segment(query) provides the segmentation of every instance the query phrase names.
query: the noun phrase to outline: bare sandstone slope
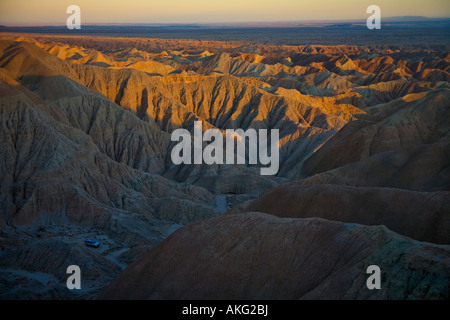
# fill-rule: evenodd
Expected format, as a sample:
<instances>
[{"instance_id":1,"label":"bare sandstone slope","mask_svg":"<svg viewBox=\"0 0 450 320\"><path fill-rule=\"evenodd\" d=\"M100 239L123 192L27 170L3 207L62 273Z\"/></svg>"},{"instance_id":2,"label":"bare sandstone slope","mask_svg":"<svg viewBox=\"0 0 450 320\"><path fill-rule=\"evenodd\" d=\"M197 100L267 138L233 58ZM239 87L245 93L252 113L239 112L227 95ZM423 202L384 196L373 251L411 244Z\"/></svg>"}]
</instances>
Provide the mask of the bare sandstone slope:
<instances>
[{"instance_id":1,"label":"bare sandstone slope","mask_svg":"<svg viewBox=\"0 0 450 320\"><path fill-rule=\"evenodd\" d=\"M68 64L30 44L26 43L5 42L5 51L0 64L9 75L44 101L47 109L59 120L70 126L81 130L92 138L101 151L114 160L151 173L160 173L164 171L166 153L169 137L165 134L153 123L141 121L103 96L85 87L65 76L66 73L73 76Z\"/></svg>"},{"instance_id":2,"label":"bare sandstone slope","mask_svg":"<svg viewBox=\"0 0 450 320\"><path fill-rule=\"evenodd\" d=\"M171 212L178 216L177 207L184 197L187 204L196 201L195 192L199 195L200 206L205 205L204 209L196 212L203 212L209 217L212 208L207 205L214 203L213 196L205 190L178 185L157 175L151 175L121 163L116 162L102 152L89 136L78 129L58 121L45 111L45 103L34 96L34 103L22 92L27 90L1 83L6 95L2 100L1 117L1 138L4 152L0 160L2 164L2 205L3 211L2 218L6 220L29 222L38 217L41 212L49 212L67 215L73 212L80 223L84 218L96 221L95 213L86 216L85 211L97 212L100 217L110 210L122 210L145 214L157 214L159 210L164 217L170 220L170 211L167 207L161 208L160 197L172 197L174 208ZM116 115L121 116L123 111L117 107ZM114 110L114 106L106 104L102 108L110 108ZM57 200L50 196L57 193L60 195ZM183 197L176 190L188 193ZM185 216L184 222L191 220ZM83 197L88 201L79 201ZM53 177L50 182L47 177ZM177 216L176 222L181 222ZM34 95L28 91L29 96ZM121 122L113 120L116 124ZM101 220L107 219L108 215Z\"/></svg>"},{"instance_id":3,"label":"bare sandstone slope","mask_svg":"<svg viewBox=\"0 0 450 320\"><path fill-rule=\"evenodd\" d=\"M286 219L258 213L246 213L239 215L227 215L187 226L174 233L165 241L132 264L117 278L99 298L106 299L321 299L447 299L449 294L450 272L449 247L418 242L398 235L381 226L373 227L314 219ZM379 265L383 273L381 290L368 290L365 284L367 278L366 269L371 264Z\"/></svg>"},{"instance_id":4,"label":"bare sandstone slope","mask_svg":"<svg viewBox=\"0 0 450 320\"><path fill-rule=\"evenodd\" d=\"M305 161L301 171L302 177L304 177L338 168L345 165L365 159L376 154L389 151L413 148L419 145L449 141L450 113L450 89L442 88L425 93L409 95L380 106L371 115L347 125L329 140L321 148Z\"/></svg>"},{"instance_id":5,"label":"bare sandstone slope","mask_svg":"<svg viewBox=\"0 0 450 320\"><path fill-rule=\"evenodd\" d=\"M318 217L331 220L368 225L383 225L400 234L422 241L445 244L450 244L450 236L448 232L450 228L450 192L417 192L395 189L375 187L354 187L323 184L315 185L300 185L296 183L290 183L268 190L251 202L242 210L262 212L282 217L295 218L307 218Z\"/></svg>"},{"instance_id":6,"label":"bare sandstone slope","mask_svg":"<svg viewBox=\"0 0 450 320\"><path fill-rule=\"evenodd\" d=\"M143 121L101 95L61 75L55 74L30 53L13 56L23 61L8 59L1 64L17 63L15 68L0 69L0 140L3 144L0 159L0 208L0 270L1 298L7 299L92 298L128 263L159 242L182 224L217 215L214 195L202 188L174 182L154 173L163 170L168 137L156 125ZM87 287L79 296L72 295L65 286L65 268L72 264L83 265ZM103 248L95 254L83 245L83 241L90 237L99 238ZM44 58L53 63L53 57L44 52ZM22 77L16 73L25 64Z\"/></svg>"},{"instance_id":7,"label":"bare sandstone slope","mask_svg":"<svg viewBox=\"0 0 450 320\"><path fill-rule=\"evenodd\" d=\"M374 155L357 162L354 162L332 170L316 174L307 178L298 181L299 184L332 184L348 186L371 187L384 187L420 191L426 192L431 191L450 191L450 146L448 142L418 145L410 148L383 152Z\"/></svg>"},{"instance_id":8,"label":"bare sandstone slope","mask_svg":"<svg viewBox=\"0 0 450 320\"><path fill-rule=\"evenodd\" d=\"M304 158L328 139L351 119L353 113L362 113L357 108L331 100L301 96L294 99L280 95L270 93L239 78L231 76L199 76L195 77L171 75L161 78L130 68L113 69L83 64L72 63L60 59L29 43L5 41L4 52L0 65L9 72L14 79L20 79L21 84L27 87L45 100L57 103L67 114L72 123L86 130L91 130L87 123L77 123L73 116L72 108L91 108L90 113L95 113L98 103L82 98L76 85L67 79L70 79L105 96L111 101L132 112L141 119L150 123L145 130L151 130L157 145L143 154L145 162L155 162L155 167L144 168L134 159L125 158L119 159L111 151L112 147L104 146L114 160L130 164L134 167L151 172L161 173L166 146L156 139L168 139L158 132L157 127L168 133L179 127L192 128L193 120L203 120L207 126L223 129L243 128L241 129L256 128L279 129L282 140L281 159L285 163L280 174L286 175L291 171L298 170L298 158ZM142 146L153 146L155 142L145 143L149 138L145 137L142 144L133 148L138 150ZM100 133L93 131L92 136L97 137ZM182 176L176 176L176 180L182 180ZM98 144L106 144L103 140ZM96 130L96 123L92 127ZM68 87L75 89L70 91Z\"/></svg>"}]
</instances>

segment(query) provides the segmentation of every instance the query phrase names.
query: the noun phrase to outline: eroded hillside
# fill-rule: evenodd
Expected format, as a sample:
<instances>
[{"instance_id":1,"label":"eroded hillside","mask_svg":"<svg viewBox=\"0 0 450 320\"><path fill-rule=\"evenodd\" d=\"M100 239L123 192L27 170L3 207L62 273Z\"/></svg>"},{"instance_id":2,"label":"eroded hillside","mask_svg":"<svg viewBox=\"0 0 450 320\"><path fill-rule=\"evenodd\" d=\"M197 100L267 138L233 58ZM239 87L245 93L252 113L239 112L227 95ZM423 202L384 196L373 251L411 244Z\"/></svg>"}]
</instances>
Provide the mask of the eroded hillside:
<instances>
[{"instance_id":1,"label":"eroded hillside","mask_svg":"<svg viewBox=\"0 0 450 320\"><path fill-rule=\"evenodd\" d=\"M162 271L168 280L163 286L156 286L152 277L144 277L144 287L135 298L229 298L274 298L285 289L285 298L318 297L325 291L332 298L382 298L391 297L448 298L448 261L450 155L450 55L447 47L407 48L339 46L266 46L243 43L202 41L81 37L33 36L3 34L0 43L0 140L3 144L0 159L0 248L0 297L5 298L93 298L131 262L143 257L116 280L104 297L129 297L135 281L141 282L140 267L149 268L158 279ZM379 237L362 252L340 261L353 270L375 256L406 279L418 276L407 270L407 259L418 259L420 271L434 273L431 279L412 285L409 292L400 292L398 287L375 296L359 292L349 281L347 291L336 288L336 283L349 277L345 270L325 279L331 268L318 269L313 282L303 278L279 288L269 284L265 293L257 290L267 284L268 275L252 279L253 287L235 286L221 295L212 294L223 280L219 274L258 273L256 265L249 263L244 272L231 262L242 258L243 250L228 251L237 232L248 233L253 224L260 224L261 234L272 235L263 241L255 233L255 256L264 264L272 243L288 269L300 266L288 256L308 254L304 244L294 242L292 249L283 248L282 233L314 239L328 230L337 236L327 239L328 250L343 249L337 238L355 222L348 246L356 251L357 243L369 243L370 234ZM280 170L276 176L261 176L257 166L235 165L174 165L171 160L171 133L180 127L193 131L194 121L202 121L205 129L278 129L280 133ZM197 263L210 265L212 257L223 254L230 266L213 265L208 285L188 276L196 266L189 265L179 279L171 276L179 264L163 263L168 251L183 260L198 255ZM76 297L65 289L65 266L74 261L84 266L89 287ZM82 245L85 237L101 238L104 245L95 253ZM398 266L391 266L386 255L378 255L381 249L403 258ZM170 240L154 248L178 227L193 222L199 223L182 228ZM196 252L206 243L212 243L211 257ZM326 262L334 265L339 257L327 254ZM322 256L301 268L314 268ZM391 241L401 243L400 249L389 249ZM186 295L169 296L176 288ZM416 240L431 242L417 248ZM431 261L424 252L437 252ZM181 243L199 243L186 249ZM248 212L264 212L277 218ZM335 220L327 223L309 218ZM207 220L229 210L225 216ZM205 291L184 291L188 287ZM429 292L419 291L428 284Z\"/></svg>"}]
</instances>

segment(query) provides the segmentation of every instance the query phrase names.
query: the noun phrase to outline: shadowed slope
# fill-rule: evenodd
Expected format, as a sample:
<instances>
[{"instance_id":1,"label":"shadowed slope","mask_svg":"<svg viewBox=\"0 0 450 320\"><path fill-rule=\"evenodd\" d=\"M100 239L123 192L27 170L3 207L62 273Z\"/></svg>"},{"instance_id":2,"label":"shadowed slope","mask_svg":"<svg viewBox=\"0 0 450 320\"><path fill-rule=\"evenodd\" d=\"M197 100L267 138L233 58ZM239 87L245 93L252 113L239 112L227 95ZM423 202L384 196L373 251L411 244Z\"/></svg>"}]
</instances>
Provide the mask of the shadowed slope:
<instances>
[{"instance_id":1,"label":"shadowed slope","mask_svg":"<svg viewBox=\"0 0 450 320\"><path fill-rule=\"evenodd\" d=\"M450 273L449 247L417 242L400 236L383 227L372 227L313 219L284 219L258 213L245 213L240 215L227 215L187 226L177 231L161 244L132 264L117 278L99 298L106 299L327 299L448 299ZM382 290L368 290L365 285L367 266L377 264L383 271Z\"/></svg>"},{"instance_id":2,"label":"shadowed slope","mask_svg":"<svg viewBox=\"0 0 450 320\"><path fill-rule=\"evenodd\" d=\"M257 211L275 215L280 217L299 218L305 218L318 217L331 220L368 225L385 225L390 229L403 235L422 241L426 241L435 243L450 244L450 236L448 232L450 228L450 192L425 193L385 188L373 188L342 186L322 184L318 185L300 185L292 183L273 188L265 192L247 206L243 211Z\"/></svg>"}]
</instances>

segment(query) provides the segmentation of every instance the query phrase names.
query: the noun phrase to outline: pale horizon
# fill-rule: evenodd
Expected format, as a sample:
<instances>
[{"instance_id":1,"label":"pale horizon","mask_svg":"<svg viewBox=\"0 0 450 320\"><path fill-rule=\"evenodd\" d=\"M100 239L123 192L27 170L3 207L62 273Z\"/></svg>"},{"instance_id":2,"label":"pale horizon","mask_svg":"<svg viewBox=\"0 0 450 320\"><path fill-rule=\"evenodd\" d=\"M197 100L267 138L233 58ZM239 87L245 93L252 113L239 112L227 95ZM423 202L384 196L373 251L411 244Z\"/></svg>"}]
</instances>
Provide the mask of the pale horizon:
<instances>
[{"instance_id":1,"label":"pale horizon","mask_svg":"<svg viewBox=\"0 0 450 320\"><path fill-rule=\"evenodd\" d=\"M276 1L260 0L249 0L245 1L231 0L226 1L200 0L187 1L183 0L130 0L126 2L114 0L107 1L103 0L94 1L82 0L75 1L35 0L1 0L0 5L0 24L8 26L52 26L65 25L69 15L65 12L69 5L78 5L81 9L82 25L107 24L217 24L313 21L347 21L367 19L368 15L366 10L369 5L376 4L381 8L382 17L418 16L430 18L450 18L450 7L447 0L430 0L426 2L415 0L410 1L404 0L393 1L383 0L375 1L355 0L325 0L321 1L313 0L280 0Z\"/></svg>"}]
</instances>

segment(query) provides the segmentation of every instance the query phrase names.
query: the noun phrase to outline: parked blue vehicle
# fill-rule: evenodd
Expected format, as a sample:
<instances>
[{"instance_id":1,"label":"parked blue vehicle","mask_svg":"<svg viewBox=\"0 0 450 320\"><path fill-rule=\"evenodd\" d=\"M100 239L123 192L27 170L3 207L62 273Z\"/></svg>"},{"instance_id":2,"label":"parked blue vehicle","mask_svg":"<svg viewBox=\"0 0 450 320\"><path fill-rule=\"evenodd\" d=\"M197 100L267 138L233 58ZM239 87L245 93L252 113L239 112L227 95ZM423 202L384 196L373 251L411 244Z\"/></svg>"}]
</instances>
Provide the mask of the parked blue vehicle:
<instances>
[{"instance_id":1,"label":"parked blue vehicle","mask_svg":"<svg viewBox=\"0 0 450 320\"><path fill-rule=\"evenodd\" d=\"M100 245L100 243L94 240L90 239L86 240L85 241L85 245L91 247L98 248Z\"/></svg>"}]
</instances>

